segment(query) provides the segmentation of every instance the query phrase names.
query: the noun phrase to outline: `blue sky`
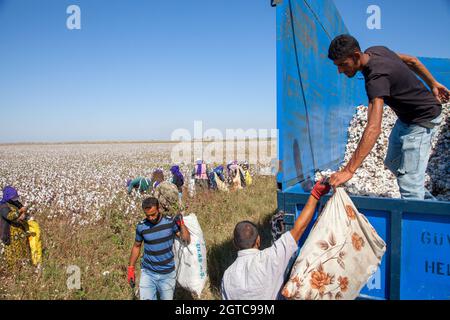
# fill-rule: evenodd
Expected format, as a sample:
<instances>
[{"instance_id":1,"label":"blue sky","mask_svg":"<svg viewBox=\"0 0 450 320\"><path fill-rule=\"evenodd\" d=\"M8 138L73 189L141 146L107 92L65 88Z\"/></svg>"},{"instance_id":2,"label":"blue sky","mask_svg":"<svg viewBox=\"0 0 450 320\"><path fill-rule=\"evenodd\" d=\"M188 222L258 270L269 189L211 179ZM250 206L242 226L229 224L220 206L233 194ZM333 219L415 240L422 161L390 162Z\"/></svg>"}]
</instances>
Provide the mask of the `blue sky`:
<instances>
[{"instance_id":1,"label":"blue sky","mask_svg":"<svg viewBox=\"0 0 450 320\"><path fill-rule=\"evenodd\" d=\"M450 42L448 41L450 28L450 0L334 0L335 3L351 34L357 38L363 48L375 45L384 45L395 51L412 55L429 57L450 58ZM369 30L365 24L370 14L367 14L367 8L371 5L377 5L381 10L381 30Z\"/></svg>"},{"instance_id":2,"label":"blue sky","mask_svg":"<svg viewBox=\"0 0 450 320\"><path fill-rule=\"evenodd\" d=\"M275 11L266 0L166 0L0 0L0 109L2 121L0 128L0 142L39 141L131 140L169 139L173 130L180 127L193 131L194 120L202 120L205 128L276 128L276 44ZM392 1L336 0L337 5L351 33L358 37L363 47L375 44L384 44L395 50L421 56L450 57L450 44L447 40L450 23L450 0L411 1L401 0ZM368 4L378 4L382 11L382 30L368 30L366 26ZM67 30L66 25L66 9L71 3L81 7L81 30Z\"/></svg>"}]
</instances>

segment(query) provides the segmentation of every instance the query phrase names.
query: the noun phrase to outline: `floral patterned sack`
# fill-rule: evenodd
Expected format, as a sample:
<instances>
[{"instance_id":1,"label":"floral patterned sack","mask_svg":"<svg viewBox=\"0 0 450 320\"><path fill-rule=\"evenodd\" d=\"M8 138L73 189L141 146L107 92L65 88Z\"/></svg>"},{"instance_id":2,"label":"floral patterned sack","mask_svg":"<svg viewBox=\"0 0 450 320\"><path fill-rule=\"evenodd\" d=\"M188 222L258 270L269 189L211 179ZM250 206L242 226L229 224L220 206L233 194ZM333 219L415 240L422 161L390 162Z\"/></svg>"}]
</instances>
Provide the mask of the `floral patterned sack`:
<instances>
[{"instance_id":1,"label":"floral patterned sack","mask_svg":"<svg viewBox=\"0 0 450 320\"><path fill-rule=\"evenodd\" d=\"M305 299L324 300L336 300L340 299L351 300L355 299L369 279L379 266L386 249L386 244L367 220L365 216L359 213L350 198L342 188L337 188L336 192L328 202L318 219L300 252L292 269L290 277L282 292L283 296L289 299L301 300Z\"/></svg>"}]
</instances>

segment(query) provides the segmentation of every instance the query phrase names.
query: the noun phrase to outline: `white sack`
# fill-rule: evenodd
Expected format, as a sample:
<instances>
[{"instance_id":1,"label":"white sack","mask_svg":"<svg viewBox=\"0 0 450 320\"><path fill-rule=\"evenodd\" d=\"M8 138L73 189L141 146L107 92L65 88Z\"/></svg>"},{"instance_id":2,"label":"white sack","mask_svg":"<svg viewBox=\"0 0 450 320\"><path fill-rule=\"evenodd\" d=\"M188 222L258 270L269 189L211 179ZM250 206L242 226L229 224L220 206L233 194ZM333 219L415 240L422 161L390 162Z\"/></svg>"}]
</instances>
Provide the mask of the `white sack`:
<instances>
[{"instance_id":1,"label":"white sack","mask_svg":"<svg viewBox=\"0 0 450 320\"><path fill-rule=\"evenodd\" d=\"M207 277L206 245L200 225L195 214L190 214L183 217L186 226L190 233L191 240L190 245L186 246L176 239L174 243L174 250L177 280L178 284L185 289L195 294L199 297L205 285Z\"/></svg>"}]
</instances>

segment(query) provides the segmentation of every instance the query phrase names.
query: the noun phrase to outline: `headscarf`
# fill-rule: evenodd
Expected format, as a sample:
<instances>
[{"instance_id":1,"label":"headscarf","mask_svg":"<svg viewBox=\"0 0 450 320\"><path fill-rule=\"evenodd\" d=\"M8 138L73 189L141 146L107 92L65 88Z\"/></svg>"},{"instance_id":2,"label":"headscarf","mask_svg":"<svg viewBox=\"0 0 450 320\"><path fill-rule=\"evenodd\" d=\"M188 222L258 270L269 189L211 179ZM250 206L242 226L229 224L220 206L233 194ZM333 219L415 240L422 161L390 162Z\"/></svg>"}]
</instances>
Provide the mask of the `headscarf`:
<instances>
[{"instance_id":1,"label":"headscarf","mask_svg":"<svg viewBox=\"0 0 450 320\"><path fill-rule=\"evenodd\" d=\"M196 175L200 176L202 173L202 167L203 161L201 159L197 159L196 164L197 164Z\"/></svg>"},{"instance_id":2,"label":"headscarf","mask_svg":"<svg viewBox=\"0 0 450 320\"><path fill-rule=\"evenodd\" d=\"M154 188L160 184L160 183L164 181L164 174L162 170L160 169L156 169L153 171L152 178L153 184L153 188Z\"/></svg>"},{"instance_id":3,"label":"headscarf","mask_svg":"<svg viewBox=\"0 0 450 320\"><path fill-rule=\"evenodd\" d=\"M180 181L184 183L184 179L183 175L180 171L180 169L178 165L173 165L175 166L172 166L170 170L172 174L180 179Z\"/></svg>"},{"instance_id":4,"label":"headscarf","mask_svg":"<svg viewBox=\"0 0 450 320\"><path fill-rule=\"evenodd\" d=\"M5 204L10 201L14 199L19 197L18 193L16 189L10 186L6 186L3 190L3 197L1 201L0 202L1 204Z\"/></svg>"},{"instance_id":5,"label":"headscarf","mask_svg":"<svg viewBox=\"0 0 450 320\"><path fill-rule=\"evenodd\" d=\"M16 189L10 186L6 186L3 190L3 196L0 202L0 204L5 205L3 204L9 203L15 206L19 209L22 209L22 204L16 199L19 197L18 193ZM10 230L11 222L10 222L2 217L0 217L0 238L3 243L7 245L11 244Z\"/></svg>"},{"instance_id":6,"label":"headscarf","mask_svg":"<svg viewBox=\"0 0 450 320\"><path fill-rule=\"evenodd\" d=\"M230 175L231 170L236 168L236 166L238 162L235 159L234 161L230 161L227 165L227 173Z\"/></svg>"}]
</instances>

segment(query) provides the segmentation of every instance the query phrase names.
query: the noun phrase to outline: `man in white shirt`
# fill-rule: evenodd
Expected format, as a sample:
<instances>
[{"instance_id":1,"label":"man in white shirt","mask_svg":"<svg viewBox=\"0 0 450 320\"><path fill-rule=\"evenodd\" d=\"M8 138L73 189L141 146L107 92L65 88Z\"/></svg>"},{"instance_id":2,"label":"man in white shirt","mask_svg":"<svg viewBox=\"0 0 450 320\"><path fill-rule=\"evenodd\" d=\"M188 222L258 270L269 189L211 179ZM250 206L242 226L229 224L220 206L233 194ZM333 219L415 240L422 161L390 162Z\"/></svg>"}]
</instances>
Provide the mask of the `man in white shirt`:
<instances>
[{"instance_id":1,"label":"man in white shirt","mask_svg":"<svg viewBox=\"0 0 450 320\"><path fill-rule=\"evenodd\" d=\"M284 281L284 275L289 262L291 258L296 252L298 248L298 242L309 224L314 214L317 204L322 196L328 193L330 189L329 184L321 181L316 183L304 208L295 222L293 229L283 235L270 247L264 250L259 250L261 241L256 225L249 221L243 221L237 224L234 231L234 244L238 250L238 256L236 260L225 272L222 280L221 291L223 300L274 300L278 297Z\"/></svg>"}]
</instances>

